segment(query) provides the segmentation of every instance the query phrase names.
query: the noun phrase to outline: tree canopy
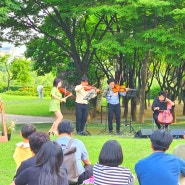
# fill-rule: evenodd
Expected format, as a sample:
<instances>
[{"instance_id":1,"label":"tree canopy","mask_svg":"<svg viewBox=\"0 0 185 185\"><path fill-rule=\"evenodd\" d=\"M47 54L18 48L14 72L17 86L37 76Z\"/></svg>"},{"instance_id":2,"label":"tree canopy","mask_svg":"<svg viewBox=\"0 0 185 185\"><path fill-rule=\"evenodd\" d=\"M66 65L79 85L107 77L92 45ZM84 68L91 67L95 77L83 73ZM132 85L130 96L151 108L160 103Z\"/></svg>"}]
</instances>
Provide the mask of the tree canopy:
<instances>
[{"instance_id":1,"label":"tree canopy","mask_svg":"<svg viewBox=\"0 0 185 185\"><path fill-rule=\"evenodd\" d=\"M125 82L127 86L132 88L137 86L140 92L140 121L143 122L144 109L145 105L145 92L150 89L153 78L157 79L161 89L169 89L173 94L175 99L184 83L184 63L185 53L184 49L185 45L184 35L185 31L185 4L184 0L139 0L135 1L125 0L109 0L103 1L91 0L87 1L79 0L38 0L16 1L10 0L5 4L6 12L1 25L1 29L5 33L1 35L1 39L18 43L26 43L28 48L26 55L34 60L34 67L38 74L44 74L50 72L55 68L67 66L69 62L74 64L75 73L79 76L90 73L93 65L102 72L109 78L112 74L113 64L117 66L116 71L117 81ZM16 4L15 8L12 3ZM100 72L99 76L103 75Z\"/></svg>"}]
</instances>

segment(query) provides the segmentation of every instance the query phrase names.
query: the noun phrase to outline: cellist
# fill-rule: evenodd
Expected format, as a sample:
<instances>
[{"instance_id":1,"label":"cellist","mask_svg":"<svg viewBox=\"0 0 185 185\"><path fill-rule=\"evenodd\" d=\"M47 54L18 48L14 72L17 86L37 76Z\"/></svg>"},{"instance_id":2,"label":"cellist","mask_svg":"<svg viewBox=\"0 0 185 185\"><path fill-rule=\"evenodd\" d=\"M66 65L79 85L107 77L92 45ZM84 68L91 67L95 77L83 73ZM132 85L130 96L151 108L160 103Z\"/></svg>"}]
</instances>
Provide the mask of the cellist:
<instances>
[{"instance_id":1,"label":"cellist","mask_svg":"<svg viewBox=\"0 0 185 185\"><path fill-rule=\"evenodd\" d=\"M125 88L124 92L119 92L119 88L118 87L117 91L118 92L114 91L115 84L115 80L112 78L111 78L107 80L107 84L108 84L107 88L104 90L103 95L106 99L108 104L108 125L109 133L112 134L113 132L113 127L112 123L113 119L113 115L115 112L116 120L116 133L119 135L121 135L120 130L120 116L121 112L119 99L119 95L124 96L126 96L126 94L128 90L128 88Z\"/></svg>"},{"instance_id":2,"label":"cellist","mask_svg":"<svg viewBox=\"0 0 185 185\"><path fill-rule=\"evenodd\" d=\"M162 112L160 105L161 107L161 102L166 102L167 104L166 110L171 110L172 106L176 105L173 103L175 102L173 102L169 99L166 97L166 93L164 91L160 91L158 94L158 97L154 99L152 106L153 114L153 118L159 130L161 127L161 125L158 120L158 116L160 112L161 110ZM166 129L168 125L165 125Z\"/></svg>"}]
</instances>

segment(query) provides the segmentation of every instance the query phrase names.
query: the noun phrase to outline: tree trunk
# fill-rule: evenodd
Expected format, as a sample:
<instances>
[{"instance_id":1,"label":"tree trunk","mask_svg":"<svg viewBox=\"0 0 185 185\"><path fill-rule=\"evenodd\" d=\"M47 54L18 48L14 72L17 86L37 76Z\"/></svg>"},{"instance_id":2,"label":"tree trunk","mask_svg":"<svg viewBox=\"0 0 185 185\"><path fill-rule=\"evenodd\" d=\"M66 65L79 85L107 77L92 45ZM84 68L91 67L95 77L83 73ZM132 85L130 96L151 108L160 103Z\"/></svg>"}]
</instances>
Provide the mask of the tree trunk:
<instances>
[{"instance_id":1,"label":"tree trunk","mask_svg":"<svg viewBox=\"0 0 185 185\"><path fill-rule=\"evenodd\" d=\"M145 96L146 84L147 78L148 64L148 60L150 53L150 51L148 50L144 59L142 63L141 72L141 82L140 97L140 105L139 120L140 123L144 123L144 118L145 102Z\"/></svg>"}]
</instances>

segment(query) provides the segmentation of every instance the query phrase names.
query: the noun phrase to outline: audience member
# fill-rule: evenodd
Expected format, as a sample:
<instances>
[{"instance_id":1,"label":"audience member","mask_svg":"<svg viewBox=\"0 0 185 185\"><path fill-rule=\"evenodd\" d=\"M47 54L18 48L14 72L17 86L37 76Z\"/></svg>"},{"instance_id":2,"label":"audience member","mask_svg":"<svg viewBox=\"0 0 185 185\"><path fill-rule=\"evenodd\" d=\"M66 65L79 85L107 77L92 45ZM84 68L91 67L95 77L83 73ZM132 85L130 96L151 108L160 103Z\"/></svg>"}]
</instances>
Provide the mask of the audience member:
<instances>
[{"instance_id":1,"label":"audience member","mask_svg":"<svg viewBox=\"0 0 185 185\"><path fill-rule=\"evenodd\" d=\"M13 157L16 163L18 169L19 165L20 167L21 162L33 156L34 154L31 150L30 148L29 141L28 137L34 132L36 131L36 128L31 124L24 124L21 130L21 134L23 141L16 144L16 147L14 152Z\"/></svg>"},{"instance_id":2,"label":"audience member","mask_svg":"<svg viewBox=\"0 0 185 185\"><path fill-rule=\"evenodd\" d=\"M63 161L63 153L60 146L57 142L52 141L48 141L43 144L36 157L36 161L35 165L26 169L16 178L12 184L13 185L28 185L26 184L35 185L68 185L67 176L63 169L61 168L60 168Z\"/></svg>"},{"instance_id":3,"label":"audience member","mask_svg":"<svg viewBox=\"0 0 185 185\"><path fill-rule=\"evenodd\" d=\"M134 177L131 172L130 170L125 167L119 166L122 164L123 160L123 154L122 149L119 143L115 140L108 140L103 146L100 153L99 158L99 162L95 164L93 169L94 181L94 185L133 185L134 183Z\"/></svg>"},{"instance_id":4,"label":"audience member","mask_svg":"<svg viewBox=\"0 0 185 185\"><path fill-rule=\"evenodd\" d=\"M22 162L18 169L17 168L16 175L15 174L14 179L25 169L34 165L36 160L37 153L38 153L40 149L43 144L44 143L48 141L50 141L50 139L48 135L49 134L47 134L43 132L35 132L33 133L28 137L31 151L35 154L34 156Z\"/></svg>"},{"instance_id":5,"label":"audience member","mask_svg":"<svg viewBox=\"0 0 185 185\"><path fill-rule=\"evenodd\" d=\"M76 164L78 171L79 176L78 179L78 184L82 184L83 181L89 178L93 175L93 167L88 157L88 153L83 142L75 138L71 146L72 147L76 147L75 158L76 156ZM64 153L67 146L72 136L72 132L74 131L74 124L67 120L63 120L58 126L58 129L59 137L56 141L61 145L63 152ZM82 164L83 162L84 166Z\"/></svg>"},{"instance_id":6,"label":"audience member","mask_svg":"<svg viewBox=\"0 0 185 185\"><path fill-rule=\"evenodd\" d=\"M178 178L181 172L184 176L185 174L185 161L174 155L165 153L169 148L170 144L171 144L173 139L172 135L168 132L164 130L157 130L152 133L150 139L151 141L151 145L153 152L152 154L136 163L135 168L138 180L140 185L177 185L178 183Z\"/></svg>"},{"instance_id":7,"label":"audience member","mask_svg":"<svg viewBox=\"0 0 185 185\"><path fill-rule=\"evenodd\" d=\"M185 144L181 144L181 145L176 146L173 151L173 154L179 157L185 161ZM179 180L179 184L181 185L185 185L185 178L182 173L181 175L180 173Z\"/></svg>"}]
</instances>

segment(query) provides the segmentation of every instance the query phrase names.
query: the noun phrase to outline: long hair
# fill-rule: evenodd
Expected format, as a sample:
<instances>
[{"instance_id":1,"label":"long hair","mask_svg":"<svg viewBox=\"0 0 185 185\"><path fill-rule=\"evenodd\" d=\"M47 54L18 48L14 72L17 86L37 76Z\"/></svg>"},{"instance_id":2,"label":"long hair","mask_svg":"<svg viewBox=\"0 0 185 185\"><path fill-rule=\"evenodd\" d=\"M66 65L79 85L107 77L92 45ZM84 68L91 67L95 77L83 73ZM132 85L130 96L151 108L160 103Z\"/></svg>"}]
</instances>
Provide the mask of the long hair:
<instances>
[{"instance_id":1,"label":"long hair","mask_svg":"<svg viewBox=\"0 0 185 185\"><path fill-rule=\"evenodd\" d=\"M55 78L53 82L53 87L57 87L58 83L63 81L62 80L61 78Z\"/></svg>"},{"instance_id":2,"label":"long hair","mask_svg":"<svg viewBox=\"0 0 185 185\"><path fill-rule=\"evenodd\" d=\"M123 154L121 146L118 142L119 141L114 140L110 140L106 142L103 146L100 153L99 158L99 163L103 165L114 167L118 166L119 165L123 162Z\"/></svg>"},{"instance_id":3,"label":"long hair","mask_svg":"<svg viewBox=\"0 0 185 185\"><path fill-rule=\"evenodd\" d=\"M61 177L65 174L62 174L61 169L62 168L60 168L63 161L63 155L62 150L60 146L57 142L53 141L49 141L45 143L44 143L39 151L37 155L36 161L36 165L34 166L41 167L42 169L39 178L39 185L56 185L57 183L58 177Z\"/></svg>"}]
</instances>

